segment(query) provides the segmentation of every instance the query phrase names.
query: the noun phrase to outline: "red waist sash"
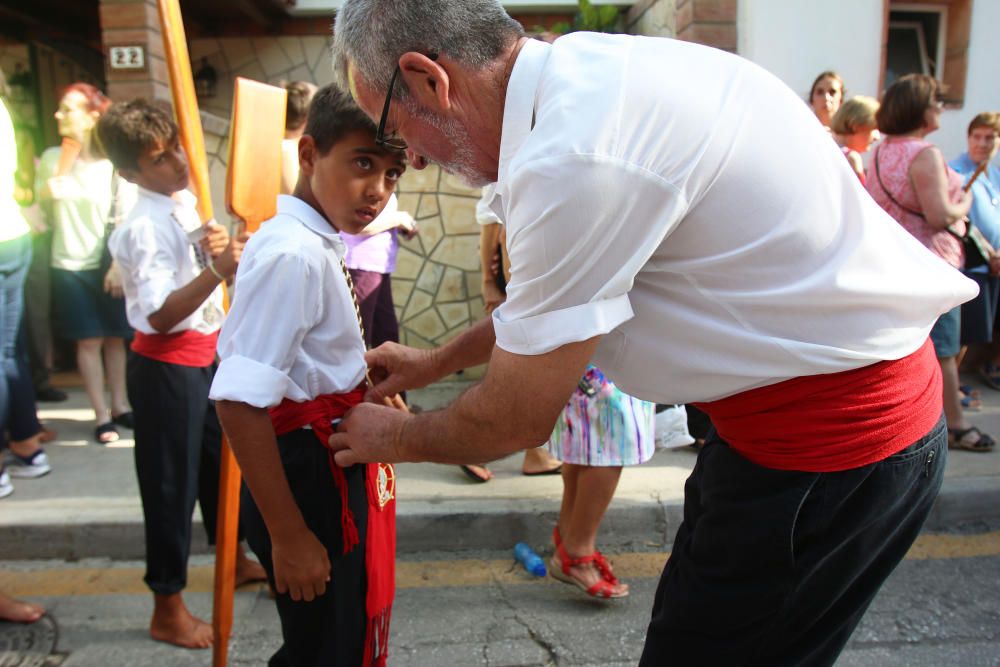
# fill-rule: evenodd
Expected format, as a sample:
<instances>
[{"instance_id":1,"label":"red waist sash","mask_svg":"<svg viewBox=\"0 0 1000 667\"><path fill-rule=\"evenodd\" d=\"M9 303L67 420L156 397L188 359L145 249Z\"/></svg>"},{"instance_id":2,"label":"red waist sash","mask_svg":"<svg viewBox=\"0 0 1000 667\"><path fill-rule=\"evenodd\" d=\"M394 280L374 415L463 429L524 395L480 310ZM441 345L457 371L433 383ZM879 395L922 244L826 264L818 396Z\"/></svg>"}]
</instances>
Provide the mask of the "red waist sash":
<instances>
[{"instance_id":1,"label":"red waist sash","mask_svg":"<svg viewBox=\"0 0 1000 667\"><path fill-rule=\"evenodd\" d=\"M218 330L210 334L203 334L191 329L171 334L146 334L136 330L131 346L132 351L151 359L184 366L204 368L211 365L215 359Z\"/></svg>"},{"instance_id":2,"label":"red waist sash","mask_svg":"<svg viewBox=\"0 0 1000 667\"><path fill-rule=\"evenodd\" d=\"M394 598L396 537L395 530L395 477L391 464L370 463L365 465L365 478L368 513L365 552L367 586L366 601L367 628L366 632L364 666L385 667L388 654L388 644L392 602ZM329 466L341 498L341 520L344 555L359 544L359 536L353 515L348 504L348 485L342 468L335 463L333 452L328 447L328 441L333 432L332 420L342 417L352 407L363 401L365 388L361 387L349 393L324 395L310 401L299 403L285 399L277 406L268 410L276 435L282 435L309 425L322 445L327 448Z\"/></svg>"},{"instance_id":3,"label":"red waist sash","mask_svg":"<svg viewBox=\"0 0 1000 667\"><path fill-rule=\"evenodd\" d=\"M815 472L831 472L852 469L880 461L912 444L928 433L942 416L942 374L929 339L919 350L899 360L878 362L869 366L844 372L796 378L697 406L709 415L720 437L742 456L759 465L776 469Z\"/></svg>"}]
</instances>

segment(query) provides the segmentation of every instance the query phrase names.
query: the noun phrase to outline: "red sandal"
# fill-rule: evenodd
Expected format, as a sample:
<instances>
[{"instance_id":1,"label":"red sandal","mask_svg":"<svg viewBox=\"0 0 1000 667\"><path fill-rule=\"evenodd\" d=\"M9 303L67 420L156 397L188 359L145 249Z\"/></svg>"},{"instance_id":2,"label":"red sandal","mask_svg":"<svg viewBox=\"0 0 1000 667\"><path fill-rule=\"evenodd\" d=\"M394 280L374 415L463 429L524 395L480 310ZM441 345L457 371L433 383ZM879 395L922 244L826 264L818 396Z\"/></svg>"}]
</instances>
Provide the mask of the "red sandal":
<instances>
[{"instance_id":1,"label":"red sandal","mask_svg":"<svg viewBox=\"0 0 1000 667\"><path fill-rule=\"evenodd\" d=\"M577 558L570 557L563 547L557 525L553 533L553 540L558 558L558 563L555 557L550 560L550 575L562 582L574 585L582 590L589 596L600 599L614 599L628 597L628 591L616 593L612 590L619 585L619 581L614 575L608 562L602 554L596 550L591 554ZM592 562L600 572L601 578L595 583L589 587L571 574L569 569Z\"/></svg>"}]
</instances>

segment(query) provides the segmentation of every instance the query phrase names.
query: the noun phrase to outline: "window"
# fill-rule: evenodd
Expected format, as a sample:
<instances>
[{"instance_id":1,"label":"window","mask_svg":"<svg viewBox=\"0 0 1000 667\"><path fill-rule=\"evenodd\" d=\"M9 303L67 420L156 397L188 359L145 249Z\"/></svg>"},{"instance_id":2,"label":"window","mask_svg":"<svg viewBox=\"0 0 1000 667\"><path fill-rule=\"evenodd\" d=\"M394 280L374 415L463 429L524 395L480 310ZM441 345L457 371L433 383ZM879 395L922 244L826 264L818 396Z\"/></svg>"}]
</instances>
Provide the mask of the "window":
<instances>
[{"instance_id":1,"label":"window","mask_svg":"<svg viewBox=\"0 0 1000 667\"><path fill-rule=\"evenodd\" d=\"M971 0L911 0L904 2L885 1L885 23L882 86L883 90L900 77L912 73L923 73L934 77L945 84L944 97L950 107L961 106L964 96L968 48L971 23Z\"/></svg>"},{"instance_id":2,"label":"window","mask_svg":"<svg viewBox=\"0 0 1000 667\"><path fill-rule=\"evenodd\" d=\"M885 85L890 85L898 78L906 74L917 73L927 74L940 79L943 73L946 14L947 8L936 8L911 11L894 11L890 13L885 76Z\"/></svg>"}]
</instances>

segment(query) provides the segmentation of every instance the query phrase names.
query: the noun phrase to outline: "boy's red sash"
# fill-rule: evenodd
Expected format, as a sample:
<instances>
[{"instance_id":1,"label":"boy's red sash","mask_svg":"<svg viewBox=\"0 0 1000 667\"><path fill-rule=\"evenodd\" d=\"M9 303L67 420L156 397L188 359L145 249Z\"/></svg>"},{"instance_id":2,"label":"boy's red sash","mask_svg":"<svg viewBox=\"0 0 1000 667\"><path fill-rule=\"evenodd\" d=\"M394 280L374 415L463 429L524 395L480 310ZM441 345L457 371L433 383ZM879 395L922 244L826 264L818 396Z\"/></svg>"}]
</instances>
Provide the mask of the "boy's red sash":
<instances>
[{"instance_id":1,"label":"boy's red sash","mask_svg":"<svg viewBox=\"0 0 1000 667\"><path fill-rule=\"evenodd\" d=\"M395 485L394 468L389 464L371 463L365 465L365 477L368 512L365 557L367 584L366 606L367 624L364 667L385 667L388 654L388 640L395 581ZM328 440L333 432L332 420L341 417L352 407L362 402L365 391L363 387L346 394L320 396L311 401L296 403L287 399L269 411L276 434L281 435L309 425L324 447L328 447ZM349 553L360 541L353 515L349 507L347 483L342 469L335 462L332 450L328 450L328 462L341 498L341 519L344 554Z\"/></svg>"}]
</instances>

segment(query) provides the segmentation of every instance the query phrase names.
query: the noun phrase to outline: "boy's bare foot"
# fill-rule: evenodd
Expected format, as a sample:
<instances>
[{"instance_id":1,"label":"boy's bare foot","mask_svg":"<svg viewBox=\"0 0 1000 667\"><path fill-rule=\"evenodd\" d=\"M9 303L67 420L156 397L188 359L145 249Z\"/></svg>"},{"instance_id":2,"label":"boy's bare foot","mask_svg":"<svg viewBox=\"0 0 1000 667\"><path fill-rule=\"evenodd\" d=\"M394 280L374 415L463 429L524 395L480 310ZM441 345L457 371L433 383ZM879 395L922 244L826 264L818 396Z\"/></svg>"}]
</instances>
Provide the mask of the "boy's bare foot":
<instances>
[{"instance_id":1,"label":"boy's bare foot","mask_svg":"<svg viewBox=\"0 0 1000 667\"><path fill-rule=\"evenodd\" d=\"M32 623L38 620L45 614L45 610L42 606L32 603L19 600L0 593L0 621L4 621L20 623Z\"/></svg>"},{"instance_id":2,"label":"boy's bare foot","mask_svg":"<svg viewBox=\"0 0 1000 667\"><path fill-rule=\"evenodd\" d=\"M154 594L155 603L153 616L150 623L150 636L155 640L175 645L183 648L200 649L210 648L213 643L213 632L210 625L191 614L184 603L180 593L169 595Z\"/></svg>"},{"instance_id":3,"label":"boy's bare foot","mask_svg":"<svg viewBox=\"0 0 1000 667\"><path fill-rule=\"evenodd\" d=\"M240 545L237 553L235 573L235 585L237 588L246 584L263 582L267 582L267 574L263 567L257 562L248 557L242 545Z\"/></svg>"}]
</instances>

